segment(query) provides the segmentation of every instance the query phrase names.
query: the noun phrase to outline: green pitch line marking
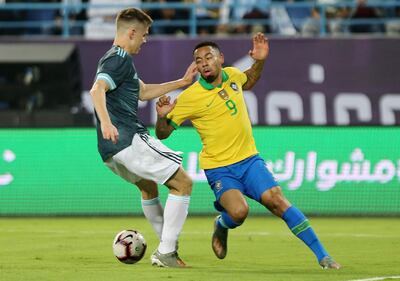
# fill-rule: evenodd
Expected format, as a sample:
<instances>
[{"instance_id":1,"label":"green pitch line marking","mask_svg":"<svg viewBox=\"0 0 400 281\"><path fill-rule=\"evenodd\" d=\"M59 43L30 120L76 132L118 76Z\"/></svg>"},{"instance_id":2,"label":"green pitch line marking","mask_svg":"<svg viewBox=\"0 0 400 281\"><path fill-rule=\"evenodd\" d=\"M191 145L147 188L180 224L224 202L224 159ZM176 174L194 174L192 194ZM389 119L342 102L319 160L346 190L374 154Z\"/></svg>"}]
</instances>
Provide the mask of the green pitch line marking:
<instances>
[{"instance_id":1,"label":"green pitch line marking","mask_svg":"<svg viewBox=\"0 0 400 281\"><path fill-rule=\"evenodd\" d=\"M388 276L384 277L377 277L365 279L349 280L350 281L376 281L380 280L393 279L400 279L400 276Z\"/></svg>"}]
</instances>

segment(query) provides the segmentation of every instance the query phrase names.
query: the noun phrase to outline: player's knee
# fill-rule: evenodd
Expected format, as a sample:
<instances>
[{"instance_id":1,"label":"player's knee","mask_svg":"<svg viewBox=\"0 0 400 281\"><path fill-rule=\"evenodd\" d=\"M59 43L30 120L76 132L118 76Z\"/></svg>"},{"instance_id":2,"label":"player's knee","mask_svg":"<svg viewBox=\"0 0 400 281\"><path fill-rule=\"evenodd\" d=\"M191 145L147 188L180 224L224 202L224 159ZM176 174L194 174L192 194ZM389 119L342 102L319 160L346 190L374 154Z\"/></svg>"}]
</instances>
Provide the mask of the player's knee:
<instances>
[{"instance_id":1,"label":"player's knee","mask_svg":"<svg viewBox=\"0 0 400 281\"><path fill-rule=\"evenodd\" d=\"M193 184L192 180L189 176L185 174L185 176L180 179L179 189L180 189L179 191L182 195L187 196L191 195L192 191L192 188Z\"/></svg>"},{"instance_id":2,"label":"player's knee","mask_svg":"<svg viewBox=\"0 0 400 281\"><path fill-rule=\"evenodd\" d=\"M229 214L231 217L235 222L240 224L244 222L247 217L249 211L249 207L247 205L241 204L241 205L234 207L236 208L229 213Z\"/></svg>"},{"instance_id":3,"label":"player's knee","mask_svg":"<svg viewBox=\"0 0 400 281\"><path fill-rule=\"evenodd\" d=\"M146 200L150 200L155 198L158 197L158 189L156 188L150 188L152 189L142 190L141 189L142 199Z\"/></svg>"},{"instance_id":4,"label":"player's knee","mask_svg":"<svg viewBox=\"0 0 400 281\"><path fill-rule=\"evenodd\" d=\"M286 199L282 196L278 197L276 197L274 201L272 203L273 213L279 217L283 217L282 216L284 212L290 205Z\"/></svg>"},{"instance_id":5,"label":"player's knee","mask_svg":"<svg viewBox=\"0 0 400 281\"><path fill-rule=\"evenodd\" d=\"M289 201L285 198L280 188L279 187L275 187L265 192L267 193L263 194L262 201L263 205L267 207L274 215L281 217L284 212L290 205Z\"/></svg>"},{"instance_id":6,"label":"player's knee","mask_svg":"<svg viewBox=\"0 0 400 281\"><path fill-rule=\"evenodd\" d=\"M142 180L140 181L135 183L135 184L139 189L141 191L142 197L145 200L150 200L155 198L158 197L158 187L156 183L152 181Z\"/></svg>"}]
</instances>

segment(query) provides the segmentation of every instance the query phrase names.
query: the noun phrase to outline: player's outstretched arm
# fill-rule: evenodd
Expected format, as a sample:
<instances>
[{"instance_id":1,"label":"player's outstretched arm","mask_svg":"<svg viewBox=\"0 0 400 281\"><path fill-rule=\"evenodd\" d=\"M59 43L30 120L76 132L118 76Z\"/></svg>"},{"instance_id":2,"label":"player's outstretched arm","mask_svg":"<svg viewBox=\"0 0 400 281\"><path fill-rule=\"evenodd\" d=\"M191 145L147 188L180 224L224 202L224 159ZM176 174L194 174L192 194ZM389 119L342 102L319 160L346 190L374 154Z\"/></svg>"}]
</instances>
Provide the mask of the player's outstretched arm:
<instances>
[{"instance_id":1,"label":"player's outstretched arm","mask_svg":"<svg viewBox=\"0 0 400 281\"><path fill-rule=\"evenodd\" d=\"M168 125L168 120L166 117L168 113L172 111L176 104L177 100L176 100L172 103L170 103L171 98L166 96L161 96L163 97L160 97L156 104L157 117L156 128L156 136L160 139L164 139L168 138L175 128L169 124Z\"/></svg>"},{"instance_id":2,"label":"player's outstretched arm","mask_svg":"<svg viewBox=\"0 0 400 281\"><path fill-rule=\"evenodd\" d=\"M140 86L140 91L139 98L141 101L150 100L161 96L169 92L186 86L192 83L194 78L197 73L197 68L194 62L187 68L185 75L180 79L160 84L146 84L141 81Z\"/></svg>"},{"instance_id":3,"label":"player's outstretched arm","mask_svg":"<svg viewBox=\"0 0 400 281\"><path fill-rule=\"evenodd\" d=\"M115 144L118 140L119 134L117 129L112 123L109 116L106 105L106 100L105 96L108 89L108 85L105 81L101 80L97 80L93 85L90 91L91 96L96 113L100 121L102 133L104 139L111 140Z\"/></svg>"},{"instance_id":4,"label":"player's outstretched arm","mask_svg":"<svg viewBox=\"0 0 400 281\"><path fill-rule=\"evenodd\" d=\"M247 82L243 85L243 89L246 90L250 89L254 86L261 76L265 60L268 56L269 52L269 47L268 40L262 33L258 33L253 36L253 49L249 51L249 54L255 61L249 69L243 72L247 75Z\"/></svg>"}]
</instances>

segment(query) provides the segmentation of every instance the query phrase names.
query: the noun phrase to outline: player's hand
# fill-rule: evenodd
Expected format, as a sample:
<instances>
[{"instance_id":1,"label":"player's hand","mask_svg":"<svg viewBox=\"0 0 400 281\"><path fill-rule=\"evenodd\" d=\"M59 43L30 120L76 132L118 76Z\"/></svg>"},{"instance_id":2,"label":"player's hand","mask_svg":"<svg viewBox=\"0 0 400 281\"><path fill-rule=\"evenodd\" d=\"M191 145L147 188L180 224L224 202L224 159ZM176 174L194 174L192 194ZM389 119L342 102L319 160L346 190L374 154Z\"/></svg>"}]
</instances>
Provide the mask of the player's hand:
<instances>
[{"instance_id":1,"label":"player's hand","mask_svg":"<svg viewBox=\"0 0 400 281\"><path fill-rule=\"evenodd\" d=\"M192 62L187 69L185 73L185 74L182 79L185 83L185 85L188 85L192 83L197 73L198 73L197 66L195 63L196 62Z\"/></svg>"},{"instance_id":2,"label":"player's hand","mask_svg":"<svg viewBox=\"0 0 400 281\"><path fill-rule=\"evenodd\" d=\"M171 97L167 96L163 96L159 98L156 104L156 110L159 118L165 118L169 112L171 112L175 106L177 102L176 98L173 103L169 102L171 101Z\"/></svg>"},{"instance_id":3,"label":"player's hand","mask_svg":"<svg viewBox=\"0 0 400 281\"><path fill-rule=\"evenodd\" d=\"M249 55L255 60L265 60L268 56L269 52L269 48L268 39L261 33L259 32L253 36L253 49L249 51Z\"/></svg>"},{"instance_id":4,"label":"player's hand","mask_svg":"<svg viewBox=\"0 0 400 281\"><path fill-rule=\"evenodd\" d=\"M118 141L119 135L117 128L111 123L101 123L101 128L102 134L104 139L109 140L111 140L115 145Z\"/></svg>"}]
</instances>

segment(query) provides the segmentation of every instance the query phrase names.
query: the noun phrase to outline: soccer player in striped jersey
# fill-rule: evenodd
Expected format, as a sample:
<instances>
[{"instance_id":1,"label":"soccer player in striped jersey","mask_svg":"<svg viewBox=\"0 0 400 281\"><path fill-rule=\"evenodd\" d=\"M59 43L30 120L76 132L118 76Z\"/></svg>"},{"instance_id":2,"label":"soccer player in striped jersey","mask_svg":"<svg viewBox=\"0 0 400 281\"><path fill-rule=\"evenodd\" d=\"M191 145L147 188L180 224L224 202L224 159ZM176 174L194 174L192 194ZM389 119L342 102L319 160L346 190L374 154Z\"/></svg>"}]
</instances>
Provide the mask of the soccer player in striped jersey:
<instances>
[{"instance_id":1,"label":"soccer player in striped jersey","mask_svg":"<svg viewBox=\"0 0 400 281\"><path fill-rule=\"evenodd\" d=\"M208 181L216 197L215 208L222 213L214 221L214 232L212 238L212 247L217 257L223 260L227 253L227 242L228 230L240 226L247 217L249 209L244 196L257 201L268 209L275 215L283 219L294 234L305 243L314 254L322 267L339 269L340 265L334 261L325 249L310 225L308 220L300 210L294 206L285 198L280 186L266 166L264 161L258 154L252 133L252 129L244 99L243 90L251 89L260 78L264 63L269 53L268 41L263 34L259 33L253 36L253 47L249 54L254 60L253 65L247 70L243 72L233 67L223 67L224 57L216 43L212 42L202 42L195 47L193 52L194 60L201 75L200 79L182 92L172 104L169 97L161 97L156 106L158 117L156 128L156 134L161 139L167 138L184 121L189 119L199 134L203 144L203 148L200 154L200 167L204 170Z\"/></svg>"},{"instance_id":2,"label":"soccer player in striped jersey","mask_svg":"<svg viewBox=\"0 0 400 281\"><path fill-rule=\"evenodd\" d=\"M138 53L147 36L152 20L148 15L139 9L130 8L120 11L116 19L116 34L113 45L99 61L95 81L90 92L96 113L97 125L98 150L104 163L115 173L127 181L136 185L141 191L143 212L154 228L160 239L160 243L157 249L151 256L152 264L165 267L185 267L184 262L179 258L176 247L178 238L187 216L192 186L192 182L190 178L181 166L182 156L178 153L169 149L158 140L150 136L147 129L138 118L137 113L139 100L151 100L171 91L188 85L192 82L197 71L194 63L189 67L182 79L161 84L146 84L140 80L131 56ZM164 211L158 197L157 183L164 184L170 189Z\"/></svg>"}]
</instances>

